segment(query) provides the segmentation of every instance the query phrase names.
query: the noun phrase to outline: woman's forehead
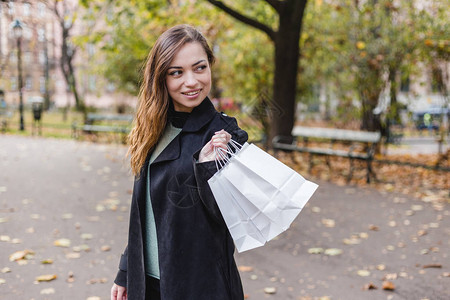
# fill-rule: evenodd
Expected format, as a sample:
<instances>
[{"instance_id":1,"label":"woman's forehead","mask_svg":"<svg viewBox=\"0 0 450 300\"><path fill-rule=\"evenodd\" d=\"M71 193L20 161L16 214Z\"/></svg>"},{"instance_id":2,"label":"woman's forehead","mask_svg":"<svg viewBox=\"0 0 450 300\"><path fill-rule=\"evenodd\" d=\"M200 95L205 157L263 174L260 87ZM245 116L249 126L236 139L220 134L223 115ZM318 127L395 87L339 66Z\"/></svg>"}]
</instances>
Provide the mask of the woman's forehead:
<instances>
[{"instance_id":1,"label":"woman's forehead","mask_svg":"<svg viewBox=\"0 0 450 300\"><path fill-rule=\"evenodd\" d=\"M192 43L187 43L182 46L177 52L174 57L170 65L183 66L189 66L201 60L207 60L207 55L203 47L200 43L196 42L190 42Z\"/></svg>"}]
</instances>

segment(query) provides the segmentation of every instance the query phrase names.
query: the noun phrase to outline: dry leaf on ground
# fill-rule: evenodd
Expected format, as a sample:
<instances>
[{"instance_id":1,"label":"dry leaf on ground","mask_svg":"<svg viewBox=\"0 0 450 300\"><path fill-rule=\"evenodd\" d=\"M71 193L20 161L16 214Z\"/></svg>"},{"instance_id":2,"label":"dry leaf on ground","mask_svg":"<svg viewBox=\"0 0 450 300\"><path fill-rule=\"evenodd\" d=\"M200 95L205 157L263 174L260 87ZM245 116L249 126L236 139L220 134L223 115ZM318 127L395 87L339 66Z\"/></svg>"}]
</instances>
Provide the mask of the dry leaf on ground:
<instances>
[{"instance_id":1,"label":"dry leaf on ground","mask_svg":"<svg viewBox=\"0 0 450 300\"><path fill-rule=\"evenodd\" d=\"M382 289L384 290L388 290L392 291L395 290L395 286L392 282L388 281L384 281L383 284Z\"/></svg>"},{"instance_id":2,"label":"dry leaf on ground","mask_svg":"<svg viewBox=\"0 0 450 300\"><path fill-rule=\"evenodd\" d=\"M28 259L32 257L30 256L34 255L34 252L31 250L27 250L29 249L21 251L14 252L14 253L10 255L9 260L12 261L17 261L25 259Z\"/></svg>"},{"instance_id":3,"label":"dry leaf on ground","mask_svg":"<svg viewBox=\"0 0 450 300\"><path fill-rule=\"evenodd\" d=\"M264 292L267 294L275 294L277 290L276 289L275 287L266 287L265 289L264 287Z\"/></svg>"},{"instance_id":4,"label":"dry leaf on ground","mask_svg":"<svg viewBox=\"0 0 450 300\"><path fill-rule=\"evenodd\" d=\"M41 275L37 277L36 276L36 281L41 282L46 282L51 281L57 279L57 275L55 274L44 274L46 275Z\"/></svg>"},{"instance_id":5,"label":"dry leaf on ground","mask_svg":"<svg viewBox=\"0 0 450 300\"><path fill-rule=\"evenodd\" d=\"M59 239L55 241L54 240L54 245L60 247L66 247L64 248L70 247L71 241L68 239L62 238L64 239Z\"/></svg>"},{"instance_id":6,"label":"dry leaf on ground","mask_svg":"<svg viewBox=\"0 0 450 300\"><path fill-rule=\"evenodd\" d=\"M249 266L246 266L242 265L244 266L239 266L238 269L239 271L244 272L249 272L253 271L253 267Z\"/></svg>"}]
</instances>

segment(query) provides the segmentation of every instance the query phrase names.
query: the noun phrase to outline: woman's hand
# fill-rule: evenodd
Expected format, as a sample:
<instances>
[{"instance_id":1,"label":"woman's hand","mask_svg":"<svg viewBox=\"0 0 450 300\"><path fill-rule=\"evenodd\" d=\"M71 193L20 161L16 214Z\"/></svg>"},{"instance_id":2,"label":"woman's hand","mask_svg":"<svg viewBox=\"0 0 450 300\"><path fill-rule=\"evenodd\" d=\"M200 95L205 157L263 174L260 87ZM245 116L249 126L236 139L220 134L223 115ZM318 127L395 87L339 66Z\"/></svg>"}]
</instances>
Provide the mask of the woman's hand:
<instances>
[{"instance_id":1,"label":"woman's hand","mask_svg":"<svg viewBox=\"0 0 450 300\"><path fill-rule=\"evenodd\" d=\"M216 154L214 150L215 147L219 147L226 150L227 149L227 145L231 138L231 136L229 133L222 129L221 131L215 132L215 134L211 139L202 149L199 155L199 161L200 163L210 161L212 161L216 159Z\"/></svg>"},{"instance_id":2,"label":"woman's hand","mask_svg":"<svg viewBox=\"0 0 450 300\"><path fill-rule=\"evenodd\" d=\"M111 289L111 300L127 300L127 295L126 288L118 285L114 283L112 288Z\"/></svg>"}]
</instances>

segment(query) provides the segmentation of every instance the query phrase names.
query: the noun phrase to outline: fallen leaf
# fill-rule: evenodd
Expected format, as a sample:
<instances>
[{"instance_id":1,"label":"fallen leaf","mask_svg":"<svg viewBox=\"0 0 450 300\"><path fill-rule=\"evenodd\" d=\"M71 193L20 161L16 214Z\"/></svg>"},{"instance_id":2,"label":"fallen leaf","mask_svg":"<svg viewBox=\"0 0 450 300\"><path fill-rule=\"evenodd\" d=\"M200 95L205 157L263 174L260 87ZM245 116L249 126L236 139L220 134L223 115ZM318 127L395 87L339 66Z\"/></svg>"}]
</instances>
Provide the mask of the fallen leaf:
<instances>
[{"instance_id":1,"label":"fallen leaf","mask_svg":"<svg viewBox=\"0 0 450 300\"><path fill-rule=\"evenodd\" d=\"M267 294L275 294L277 290L276 289L275 287L266 287L265 289L264 287L264 292Z\"/></svg>"},{"instance_id":2,"label":"fallen leaf","mask_svg":"<svg viewBox=\"0 0 450 300\"><path fill-rule=\"evenodd\" d=\"M381 271L385 270L386 266L382 264L380 264L376 266L376 269Z\"/></svg>"},{"instance_id":3,"label":"fallen leaf","mask_svg":"<svg viewBox=\"0 0 450 300\"><path fill-rule=\"evenodd\" d=\"M322 219L322 224L326 227L331 228L335 227L335 221L332 219Z\"/></svg>"},{"instance_id":4,"label":"fallen leaf","mask_svg":"<svg viewBox=\"0 0 450 300\"><path fill-rule=\"evenodd\" d=\"M442 265L440 264L427 264L429 265L424 265L423 268L442 268Z\"/></svg>"},{"instance_id":5,"label":"fallen leaf","mask_svg":"<svg viewBox=\"0 0 450 300\"><path fill-rule=\"evenodd\" d=\"M360 234L359 232L359 237L362 239L368 239L369 237L369 235L365 232L361 232Z\"/></svg>"},{"instance_id":6,"label":"fallen leaf","mask_svg":"<svg viewBox=\"0 0 450 300\"><path fill-rule=\"evenodd\" d=\"M423 206L421 205L412 205L411 208L413 211L421 211L423 210Z\"/></svg>"},{"instance_id":7,"label":"fallen leaf","mask_svg":"<svg viewBox=\"0 0 450 300\"><path fill-rule=\"evenodd\" d=\"M89 233L83 233L81 236L81 238L85 240L89 240L93 238L93 235Z\"/></svg>"},{"instance_id":8,"label":"fallen leaf","mask_svg":"<svg viewBox=\"0 0 450 300\"><path fill-rule=\"evenodd\" d=\"M0 217L0 223L4 223L8 221L8 218L4 217Z\"/></svg>"},{"instance_id":9,"label":"fallen leaf","mask_svg":"<svg viewBox=\"0 0 450 300\"><path fill-rule=\"evenodd\" d=\"M12 239L8 236L6 235L1 235L0 237L0 241L3 242L8 242Z\"/></svg>"},{"instance_id":10,"label":"fallen leaf","mask_svg":"<svg viewBox=\"0 0 450 300\"><path fill-rule=\"evenodd\" d=\"M20 251L14 252L14 253L10 255L9 260L12 261L17 261L31 258L34 253L32 250L22 250L24 251Z\"/></svg>"},{"instance_id":11,"label":"fallen leaf","mask_svg":"<svg viewBox=\"0 0 450 300\"><path fill-rule=\"evenodd\" d=\"M415 212L412 210L407 210L405 213L406 216L410 216L414 215Z\"/></svg>"},{"instance_id":12,"label":"fallen leaf","mask_svg":"<svg viewBox=\"0 0 450 300\"><path fill-rule=\"evenodd\" d=\"M429 249L422 249L420 252L421 255L425 255L429 253Z\"/></svg>"},{"instance_id":13,"label":"fallen leaf","mask_svg":"<svg viewBox=\"0 0 450 300\"><path fill-rule=\"evenodd\" d=\"M320 254L324 252L324 249L322 248L310 248L309 250L308 248L308 253L311 254Z\"/></svg>"},{"instance_id":14,"label":"fallen leaf","mask_svg":"<svg viewBox=\"0 0 450 300\"><path fill-rule=\"evenodd\" d=\"M79 252L83 251L88 252L92 249L88 246L89 245L83 244L79 246L75 246L72 248L74 252Z\"/></svg>"},{"instance_id":15,"label":"fallen leaf","mask_svg":"<svg viewBox=\"0 0 450 300\"><path fill-rule=\"evenodd\" d=\"M395 290L395 286L392 282L388 281L384 281L382 287L383 290L388 290L392 291Z\"/></svg>"},{"instance_id":16,"label":"fallen leaf","mask_svg":"<svg viewBox=\"0 0 450 300\"><path fill-rule=\"evenodd\" d=\"M7 283L6 282L6 280L1 278L0 279L0 285L3 284Z\"/></svg>"},{"instance_id":17,"label":"fallen leaf","mask_svg":"<svg viewBox=\"0 0 450 300\"><path fill-rule=\"evenodd\" d=\"M439 223L430 223L429 226L431 228L439 228Z\"/></svg>"},{"instance_id":18,"label":"fallen leaf","mask_svg":"<svg viewBox=\"0 0 450 300\"><path fill-rule=\"evenodd\" d=\"M375 231L379 231L379 227L375 225L371 224L370 226L369 224L369 230Z\"/></svg>"},{"instance_id":19,"label":"fallen leaf","mask_svg":"<svg viewBox=\"0 0 450 300\"><path fill-rule=\"evenodd\" d=\"M366 284L363 288L363 290L372 290L377 289L379 288L372 283L368 283L370 284Z\"/></svg>"},{"instance_id":20,"label":"fallen leaf","mask_svg":"<svg viewBox=\"0 0 450 300\"><path fill-rule=\"evenodd\" d=\"M450 272L445 272L441 275L444 277L450 277Z\"/></svg>"},{"instance_id":21,"label":"fallen leaf","mask_svg":"<svg viewBox=\"0 0 450 300\"><path fill-rule=\"evenodd\" d=\"M312 212L316 213L320 213L321 209L321 208L316 206L311 208Z\"/></svg>"},{"instance_id":22,"label":"fallen leaf","mask_svg":"<svg viewBox=\"0 0 450 300\"><path fill-rule=\"evenodd\" d=\"M342 254L344 252L340 249L334 248L328 248L330 249L326 249L324 253L325 255L334 256Z\"/></svg>"},{"instance_id":23,"label":"fallen leaf","mask_svg":"<svg viewBox=\"0 0 450 300\"><path fill-rule=\"evenodd\" d=\"M254 274L253 273L250 277L251 280L257 280L258 278L258 276Z\"/></svg>"},{"instance_id":24,"label":"fallen leaf","mask_svg":"<svg viewBox=\"0 0 450 300\"><path fill-rule=\"evenodd\" d=\"M417 235L420 236L418 237L423 236L427 234L427 231L425 230L419 230L417 233Z\"/></svg>"},{"instance_id":25,"label":"fallen leaf","mask_svg":"<svg viewBox=\"0 0 450 300\"><path fill-rule=\"evenodd\" d=\"M106 252L111 250L111 246L107 245L105 245L101 247L101 251Z\"/></svg>"},{"instance_id":26,"label":"fallen leaf","mask_svg":"<svg viewBox=\"0 0 450 300\"><path fill-rule=\"evenodd\" d=\"M85 300L101 300L101 298L96 296L92 296L90 297L89 297Z\"/></svg>"},{"instance_id":27,"label":"fallen leaf","mask_svg":"<svg viewBox=\"0 0 450 300\"><path fill-rule=\"evenodd\" d=\"M74 274L73 272L69 272L68 275L68 277L66 281L69 283L73 283L75 281Z\"/></svg>"},{"instance_id":28,"label":"fallen leaf","mask_svg":"<svg viewBox=\"0 0 450 300\"><path fill-rule=\"evenodd\" d=\"M3 273L10 273L11 271L12 270L8 267L3 267L5 268L2 268L0 272Z\"/></svg>"},{"instance_id":29,"label":"fallen leaf","mask_svg":"<svg viewBox=\"0 0 450 300\"><path fill-rule=\"evenodd\" d=\"M62 238L64 239L59 239L55 241L54 240L54 245L60 247L66 247L64 248L70 247L71 241L68 239Z\"/></svg>"},{"instance_id":30,"label":"fallen leaf","mask_svg":"<svg viewBox=\"0 0 450 300\"><path fill-rule=\"evenodd\" d=\"M359 276L364 277L370 276L371 272L370 274L370 271L366 270L358 270L357 273Z\"/></svg>"},{"instance_id":31,"label":"fallen leaf","mask_svg":"<svg viewBox=\"0 0 450 300\"><path fill-rule=\"evenodd\" d=\"M46 260L42 260L41 263L42 264L53 264L54 260L53 262L53 259L44 259Z\"/></svg>"},{"instance_id":32,"label":"fallen leaf","mask_svg":"<svg viewBox=\"0 0 450 300\"><path fill-rule=\"evenodd\" d=\"M383 278L383 280L393 280L397 279L397 276L399 276L395 273L390 273L386 274Z\"/></svg>"},{"instance_id":33,"label":"fallen leaf","mask_svg":"<svg viewBox=\"0 0 450 300\"><path fill-rule=\"evenodd\" d=\"M249 266L239 266L238 269L239 271L244 272L249 272L253 271L253 267Z\"/></svg>"},{"instance_id":34,"label":"fallen leaf","mask_svg":"<svg viewBox=\"0 0 450 300\"><path fill-rule=\"evenodd\" d=\"M17 238L15 238L11 240L11 243L14 244L18 244L22 243L22 240Z\"/></svg>"},{"instance_id":35,"label":"fallen leaf","mask_svg":"<svg viewBox=\"0 0 450 300\"><path fill-rule=\"evenodd\" d=\"M40 294L43 295L55 294L55 289L53 288L46 288L48 289L44 289L40 291Z\"/></svg>"},{"instance_id":36,"label":"fallen leaf","mask_svg":"<svg viewBox=\"0 0 450 300\"><path fill-rule=\"evenodd\" d=\"M54 280L58 277L57 276L56 274L47 274L45 275L41 275L37 277L36 276L36 281L41 282L46 282Z\"/></svg>"},{"instance_id":37,"label":"fallen leaf","mask_svg":"<svg viewBox=\"0 0 450 300\"><path fill-rule=\"evenodd\" d=\"M71 252L66 254L66 258L71 259L77 259L81 257L81 254L77 252Z\"/></svg>"},{"instance_id":38,"label":"fallen leaf","mask_svg":"<svg viewBox=\"0 0 450 300\"><path fill-rule=\"evenodd\" d=\"M353 238L348 239L344 239L343 242L344 244L349 245L356 245L361 243L361 241L357 238L351 237Z\"/></svg>"},{"instance_id":39,"label":"fallen leaf","mask_svg":"<svg viewBox=\"0 0 450 300\"><path fill-rule=\"evenodd\" d=\"M100 204L99 203L96 207L96 211L98 212L102 212L106 210L105 206Z\"/></svg>"}]
</instances>

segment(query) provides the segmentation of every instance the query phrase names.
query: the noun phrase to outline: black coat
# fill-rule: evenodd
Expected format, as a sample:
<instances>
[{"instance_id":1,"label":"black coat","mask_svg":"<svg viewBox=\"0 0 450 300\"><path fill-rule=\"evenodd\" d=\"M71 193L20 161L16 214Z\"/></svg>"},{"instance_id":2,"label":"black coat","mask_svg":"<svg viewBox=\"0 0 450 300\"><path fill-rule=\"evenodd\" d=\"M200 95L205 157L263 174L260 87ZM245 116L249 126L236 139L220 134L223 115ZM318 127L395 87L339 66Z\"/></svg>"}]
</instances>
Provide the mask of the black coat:
<instances>
[{"instance_id":1,"label":"black coat","mask_svg":"<svg viewBox=\"0 0 450 300\"><path fill-rule=\"evenodd\" d=\"M150 166L150 191L157 233L160 275L161 300L243 300L243 292L240 277L234 259L234 244L209 187L207 181L216 171L216 164L212 162L197 163L198 155L202 147L209 141L216 131L223 129L230 133L235 140L242 144L248 139L247 133L239 128L235 119L217 112L207 97L199 106L193 109L181 132L163 151ZM147 171L151 150L139 175L135 180L131 206L128 245L120 261L119 268L115 283L127 287L128 299L133 300L145 299L145 283L143 227L145 223Z\"/></svg>"}]
</instances>

